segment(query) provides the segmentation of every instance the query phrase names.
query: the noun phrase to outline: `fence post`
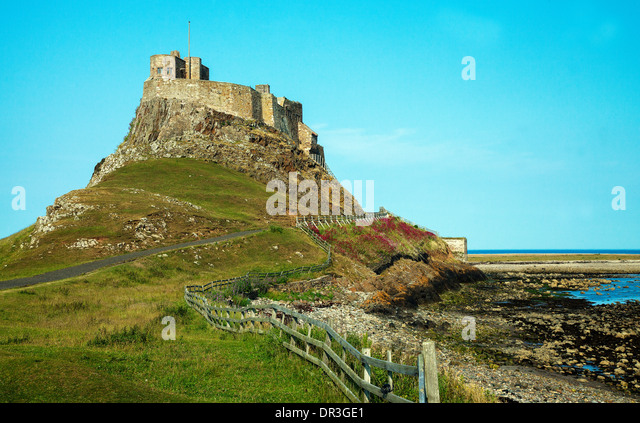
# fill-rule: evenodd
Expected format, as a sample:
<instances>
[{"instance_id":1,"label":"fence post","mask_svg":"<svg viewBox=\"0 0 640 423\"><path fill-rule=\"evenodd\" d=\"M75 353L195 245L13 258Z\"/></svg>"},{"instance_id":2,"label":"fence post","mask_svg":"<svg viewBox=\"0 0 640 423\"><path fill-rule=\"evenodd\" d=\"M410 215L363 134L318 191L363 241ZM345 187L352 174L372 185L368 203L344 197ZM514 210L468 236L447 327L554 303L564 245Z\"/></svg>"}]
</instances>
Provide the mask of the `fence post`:
<instances>
[{"instance_id":1,"label":"fence post","mask_svg":"<svg viewBox=\"0 0 640 423\"><path fill-rule=\"evenodd\" d=\"M388 383L390 387L391 391L393 388L393 380L392 376L393 372L390 370L388 372ZM387 352L387 361L391 363L392 361L392 353L391 349L388 349Z\"/></svg>"},{"instance_id":2,"label":"fence post","mask_svg":"<svg viewBox=\"0 0 640 423\"><path fill-rule=\"evenodd\" d=\"M370 366L367 362L363 362L363 381L370 383L371 379L371 371ZM363 388L363 400L366 404L370 402L370 392ZM362 351L363 355L371 357L371 348L363 348Z\"/></svg>"},{"instance_id":3,"label":"fence post","mask_svg":"<svg viewBox=\"0 0 640 423\"><path fill-rule=\"evenodd\" d=\"M322 356L322 360L328 367L329 363L329 357L327 353L323 350ZM328 331L325 330L326 334L325 340L325 344L330 347L331 347L331 339L329 334Z\"/></svg>"},{"instance_id":4,"label":"fence post","mask_svg":"<svg viewBox=\"0 0 640 423\"><path fill-rule=\"evenodd\" d=\"M278 313L275 309L271 309L270 311L269 309L269 317L276 321L278 321ZM275 323L271 322L271 328L274 329L277 327ZM271 315L273 312L273 316Z\"/></svg>"},{"instance_id":5,"label":"fence post","mask_svg":"<svg viewBox=\"0 0 640 423\"><path fill-rule=\"evenodd\" d=\"M417 363L418 369L418 381L419 399L419 403L427 403L426 395L426 391L425 393L426 388L424 372L424 361L422 353L418 355Z\"/></svg>"},{"instance_id":6,"label":"fence post","mask_svg":"<svg viewBox=\"0 0 640 423\"><path fill-rule=\"evenodd\" d=\"M284 325L285 316L284 312L281 312L281 324ZM282 337L283 333L283 329L281 328L280 332L279 337Z\"/></svg>"},{"instance_id":7,"label":"fence post","mask_svg":"<svg viewBox=\"0 0 640 423\"><path fill-rule=\"evenodd\" d=\"M310 339L312 332L312 328L311 324L307 323L308 326L307 335ZM306 340L305 342L305 351L308 355L309 353L309 348L310 350L309 344Z\"/></svg>"},{"instance_id":8,"label":"fence post","mask_svg":"<svg viewBox=\"0 0 640 423\"><path fill-rule=\"evenodd\" d=\"M295 319L292 319L291 328L293 331L297 331L297 323ZM293 347L295 347L295 336L293 335L291 335L290 344ZM291 350L289 355L291 356L294 354Z\"/></svg>"},{"instance_id":9,"label":"fence post","mask_svg":"<svg viewBox=\"0 0 640 423\"><path fill-rule=\"evenodd\" d=\"M253 319L255 315L253 310L249 310L247 314L248 314L248 318L251 319L248 323L250 333L251 332L255 332L256 330L256 324L253 320Z\"/></svg>"},{"instance_id":10,"label":"fence post","mask_svg":"<svg viewBox=\"0 0 640 423\"><path fill-rule=\"evenodd\" d=\"M438 379L436 355L435 343L432 341L425 341L422 345L422 353L424 364L425 385L427 400L428 403L439 403L440 401Z\"/></svg>"}]
</instances>

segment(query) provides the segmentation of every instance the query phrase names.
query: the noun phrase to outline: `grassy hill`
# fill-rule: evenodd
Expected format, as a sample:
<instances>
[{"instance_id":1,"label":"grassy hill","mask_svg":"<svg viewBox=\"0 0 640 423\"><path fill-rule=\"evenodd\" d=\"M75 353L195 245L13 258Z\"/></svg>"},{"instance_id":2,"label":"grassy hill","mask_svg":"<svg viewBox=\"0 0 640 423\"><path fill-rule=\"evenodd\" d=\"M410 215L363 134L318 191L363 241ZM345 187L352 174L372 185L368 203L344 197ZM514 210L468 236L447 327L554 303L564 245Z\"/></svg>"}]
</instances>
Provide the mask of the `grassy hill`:
<instances>
[{"instance_id":1,"label":"grassy hill","mask_svg":"<svg viewBox=\"0 0 640 423\"><path fill-rule=\"evenodd\" d=\"M343 226L335 225L323 228L312 226L312 230L321 238L331 244L336 252L361 263L377 273L382 269L390 265L393 260L400 256L421 260L422 255L436 256L441 259L453 259L445 242L435 234L412 226L395 217L391 217L374 221L370 226L357 226L353 225Z\"/></svg>"},{"instance_id":2,"label":"grassy hill","mask_svg":"<svg viewBox=\"0 0 640 423\"><path fill-rule=\"evenodd\" d=\"M186 306L183 297L185 285L241 274L252 269L286 268L323 262L325 253L294 229L282 231L269 231L223 243L169 252L98 271L85 276L16 290L0 291L0 401L7 402L329 402L344 401L344 397L317 367L299 360L288 360L284 351L264 337L226 334L212 328L195 312ZM163 316L173 316L176 320L176 341L164 341L161 336Z\"/></svg>"},{"instance_id":3,"label":"grassy hill","mask_svg":"<svg viewBox=\"0 0 640 423\"><path fill-rule=\"evenodd\" d=\"M93 272L84 276L20 289L0 291L0 402L199 402L344 401L343 395L313 366L300 360L285 360L285 353L265 337L227 335L209 327L199 315L187 307L182 296L186 285L245 274L249 271L281 270L324 262L327 255L299 230L285 228L220 243L171 251ZM255 228L268 228L270 221L264 210L268 194L264 185L241 173L208 162L191 159L156 159L132 163L106 176L99 184L64 195L47 212L47 218L16 234L0 241L0 280L21 277L139 249L144 249ZM176 317L176 341L163 341L161 317ZM86 240L82 249L79 240Z\"/></svg>"},{"instance_id":4,"label":"grassy hill","mask_svg":"<svg viewBox=\"0 0 640 423\"><path fill-rule=\"evenodd\" d=\"M346 398L316 366L298 359L288 359L287 353L268 337L226 334L212 328L195 312L186 306L183 297L185 286L241 275L251 271L276 271L323 263L327 254L299 229L273 229L216 244L173 250L72 278L25 288L0 291L0 402L342 402ZM160 158L133 162L103 176L98 184L62 195L33 226L0 241L0 281L27 276L124 253L252 229L269 228L275 221L266 214L265 206L268 196L264 184L241 172L202 160L182 158ZM390 218L366 228L348 227L319 233L335 246L337 264L327 269L337 277L369 278L392 264L398 255L424 261L423 251L448 261L448 250L439 238ZM163 316L176 317L177 340L168 342L161 338Z\"/></svg>"},{"instance_id":5,"label":"grassy hill","mask_svg":"<svg viewBox=\"0 0 640 423\"><path fill-rule=\"evenodd\" d=\"M130 164L106 176L102 182L92 187L73 191L61 197L47 212L48 218L0 241L0 280L29 276L84 262L137 250L173 244L200 238L209 238L231 232L268 227L270 222L265 210L266 200L270 194L265 191L264 185L240 173L215 164L193 159L154 159Z\"/></svg>"}]
</instances>

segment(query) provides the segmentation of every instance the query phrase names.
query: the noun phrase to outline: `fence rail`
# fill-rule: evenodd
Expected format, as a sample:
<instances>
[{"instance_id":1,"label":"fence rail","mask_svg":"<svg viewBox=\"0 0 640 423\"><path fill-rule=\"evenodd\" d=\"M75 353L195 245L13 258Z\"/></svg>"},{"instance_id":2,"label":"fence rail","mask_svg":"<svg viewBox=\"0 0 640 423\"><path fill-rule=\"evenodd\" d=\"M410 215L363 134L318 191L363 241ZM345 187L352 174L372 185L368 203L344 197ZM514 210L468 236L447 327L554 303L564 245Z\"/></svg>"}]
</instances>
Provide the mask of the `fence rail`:
<instances>
[{"instance_id":1,"label":"fence rail","mask_svg":"<svg viewBox=\"0 0 640 423\"><path fill-rule=\"evenodd\" d=\"M252 278L264 279L306 272L320 271L332 263L331 246L314 232L308 225L339 224L353 223L362 218L378 219L390 216L386 211L360 216L304 216L296 219L296 226L304 232L321 248L328 254L324 263L277 272L249 272L244 276L214 281L201 285L192 285L185 287L185 302L200 313L213 327L233 332L250 332L264 334L268 328L278 328L282 336L288 336L289 340L282 341L282 345L290 351L321 368L352 402L369 402L372 394L389 402L407 403L412 401L392 392L395 374L416 378L418 387L418 402L439 402L439 393L435 349L434 343L430 341L423 342L422 351L417 358L415 365L410 365L393 363L389 351L387 361L370 356L370 348L360 351L348 342L328 324L278 305L257 305L239 308L231 307L222 307L211 305L207 296L215 289L231 284L246 281ZM372 368L382 369L388 373L388 383L380 386L371 383ZM324 334L324 341L311 336L314 329ZM357 373L354 364L350 365L347 354L351 357L351 363L358 363L362 370L362 377ZM347 377L351 382L351 388L346 381ZM319 355L313 354L312 347ZM340 354L333 349L339 349Z\"/></svg>"},{"instance_id":2,"label":"fence rail","mask_svg":"<svg viewBox=\"0 0 640 423\"><path fill-rule=\"evenodd\" d=\"M271 328L279 328L281 336L290 338L281 341L282 346L321 368L348 398L353 402L369 402L372 394L389 402L408 403L413 401L393 393L394 374L416 377L418 384L418 402L439 402L435 348L432 341L423 342L423 351L418 357L415 365L392 363L389 353L387 360L371 357L367 349L360 351L348 342L328 324L305 315L275 304L247 306L241 308L212 306L204 294L204 287L198 290L185 287L185 299L188 304L202 315L214 327L231 332L242 333L247 332L265 334ZM388 373L389 383L382 386L377 386L371 382L372 367L382 369ZM347 354L363 368L362 376L348 363ZM324 341L312 336L313 329L324 334ZM346 377L361 391L356 395L353 387L346 383ZM318 356L312 354L311 347L317 352Z\"/></svg>"},{"instance_id":3,"label":"fence rail","mask_svg":"<svg viewBox=\"0 0 640 423\"><path fill-rule=\"evenodd\" d=\"M367 213L360 215L333 215L319 216L315 215L301 216L296 216L296 227L306 227L310 224L321 227L337 224L341 226L346 224L359 223L367 225L378 219L389 217L389 213L385 212L379 212Z\"/></svg>"},{"instance_id":4,"label":"fence rail","mask_svg":"<svg viewBox=\"0 0 640 423\"><path fill-rule=\"evenodd\" d=\"M327 164L326 161L322 155L312 153L308 156L313 160L319 165L335 180L337 180L337 178L333 172L331 170Z\"/></svg>"},{"instance_id":5,"label":"fence rail","mask_svg":"<svg viewBox=\"0 0 640 423\"><path fill-rule=\"evenodd\" d=\"M307 266L303 266L283 271L269 272L260 272L250 271L242 276L226 279L212 281L204 285L193 285L186 287L195 291L203 292L211 290L213 288L219 288L236 283L244 282L253 279L263 279L294 275L295 274L316 272L326 268L332 263L331 247L328 243L320 238L307 227L300 227L301 230L311 237L316 244L327 253L327 257L324 263Z\"/></svg>"}]
</instances>

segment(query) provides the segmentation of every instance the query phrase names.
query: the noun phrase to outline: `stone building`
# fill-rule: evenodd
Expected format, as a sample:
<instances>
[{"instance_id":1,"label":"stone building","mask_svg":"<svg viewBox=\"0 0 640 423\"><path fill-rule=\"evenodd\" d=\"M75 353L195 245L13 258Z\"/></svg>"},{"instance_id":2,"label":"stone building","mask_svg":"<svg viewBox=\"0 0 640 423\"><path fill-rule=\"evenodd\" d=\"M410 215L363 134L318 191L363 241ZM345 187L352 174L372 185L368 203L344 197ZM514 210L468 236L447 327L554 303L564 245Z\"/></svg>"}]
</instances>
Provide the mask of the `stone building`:
<instances>
[{"instance_id":1,"label":"stone building","mask_svg":"<svg viewBox=\"0 0 640 423\"><path fill-rule=\"evenodd\" d=\"M151 55L150 64L150 77L152 78L165 80L186 79L205 80L209 80L209 71L208 67L202 65L201 57L187 57L185 60L180 57L180 52L175 50L168 54Z\"/></svg>"},{"instance_id":2,"label":"stone building","mask_svg":"<svg viewBox=\"0 0 640 423\"><path fill-rule=\"evenodd\" d=\"M258 121L271 126L289 136L294 144L324 167L325 165L323 148L317 142L318 135L303 122L302 104L283 97L277 97L272 94L268 84L257 85L253 88L236 84L209 80L209 68L203 65L200 58L192 57L181 59L179 51L173 51L169 54L161 54L150 56L150 75L144 84L143 99L162 98L195 101L219 111L245 119Z\"/></svg>"}]
</instances>

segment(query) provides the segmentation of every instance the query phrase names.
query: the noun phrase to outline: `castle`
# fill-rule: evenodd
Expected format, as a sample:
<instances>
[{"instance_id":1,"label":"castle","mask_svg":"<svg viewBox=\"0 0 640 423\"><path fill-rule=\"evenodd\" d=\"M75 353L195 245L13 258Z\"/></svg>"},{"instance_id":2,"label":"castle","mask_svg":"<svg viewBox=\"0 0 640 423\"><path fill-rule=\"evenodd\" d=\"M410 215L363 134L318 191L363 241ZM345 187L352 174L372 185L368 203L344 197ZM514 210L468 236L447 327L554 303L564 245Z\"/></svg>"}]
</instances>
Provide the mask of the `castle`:
<instances>
[{"instance_id":1,"label":"castle","mask_svg":"<svg viewBox=\"0 0 640 423\"><path fill-rule=\"evenodd\" d=\"M188 57L181 59L179 51L173 51L169 54L161 54L150 56L150 77L144 82L143 101L158 98L194 101L218 111L249 120L258 121L277 129L291 138L292 143L321 165L325 166L323 147L317 143L317 134L303 123L301 103L272 95L268 84L256 85L254 89L250 87L236 84L209 80L209 68L203 65L199 57Z\"/></svg>"}]
</instances>

